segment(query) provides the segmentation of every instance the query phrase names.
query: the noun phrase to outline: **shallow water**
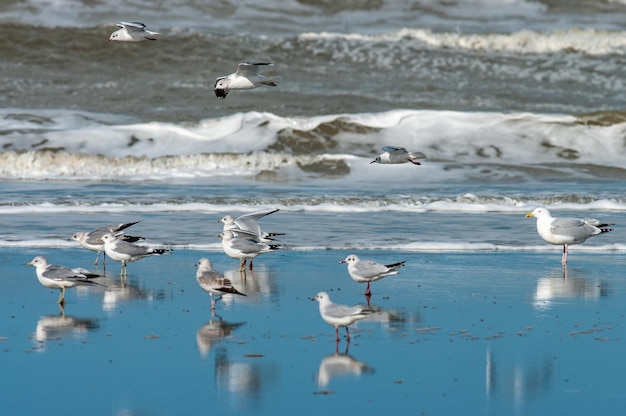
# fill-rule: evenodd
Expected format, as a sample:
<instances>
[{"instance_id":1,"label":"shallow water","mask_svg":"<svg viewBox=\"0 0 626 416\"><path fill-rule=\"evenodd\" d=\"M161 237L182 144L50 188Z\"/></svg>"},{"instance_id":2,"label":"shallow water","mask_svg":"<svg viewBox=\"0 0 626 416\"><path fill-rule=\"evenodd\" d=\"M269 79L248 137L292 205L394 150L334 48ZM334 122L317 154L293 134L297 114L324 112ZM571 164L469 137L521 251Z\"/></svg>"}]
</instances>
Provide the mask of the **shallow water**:
<instances>
[{"instance_id":1,"label":"shallow water","mask_svg":"<svg viewBox=\"0 0 626 416\"><path fill-rule=\"evenodd\" d=\"M623 329L626 150L623 75L626 46L623 1L495 0L266 1L257 5L246 0L149 2L11 0L0 6L0 195L0 294L0 349L3 410L10 414L97 414L110 415L347 413L352 414L561 414L616 413L624 407ZM130 264L128 282L120 287L119 264L109 264L103 287L69 290L64 315L58 315L57 294L40 286L26 262L41 254L54 263L90 267L95 255L66 240L76 231L138 220L128 234L146 236L146 244L174 248L171 255ZM335 357L334 329L324 323L310 297L325 289L339 303L364 302L364 287L352 282L340 260L351 252L383 262L408 261L400 274L373 284L373 304L383 309L372 321L356 324L348 357L343 339ZM286 250L259 258L254 272L242 280L234 261L220 251L218 218L275 207L281 211L263 220L263 230L282 233ZM558 216L592 217L615 224L615 231L571 248L567 279L562 278L560 247L547 246L536 233L535 221L523 215L542 204ZM221 101L212 92L213 81L246 59L276 62L263 73L284 76L281 86L231 93ZM248 297L225 297L212 318L207 295L196 286L194 263L207 255ZM118 20L139 19L164 35L157 41L134 44L104 43ZM428 155L421 166L369 164L385 145L402 146Z\"/></svg>"},{"instance_id":2,"label":"shallow water","mask_svg":"<svg viewBox=\"0 0 626 416\"><path fill-rule=\"evenodd\" d=\"M373 284L371 303L382 310L371 319L354 325L348 355L343 330L338 357L335 353L334 329L323 322L311 297L325 289L336 303L365 303L364 286L353 283L340 261L348 251L285 251L257 258L254 271L241 278L235 261L217 252L178 250L173 255L130 263L127 286L119 289L119 263L108 263L105 288L69 289L63 317L55 303L57 294L38 285L33 269L22 265L39 253L60 264L92 261L91 253L74 249L2 249L1 282L7 301L0 304L4 395L23 397L26 391L37 393L37 400L17 400L7 408L11 414L194 414L212 411L227 414L319 413L320 407L336 413L344 411L372 414L407 410L421 414L524 414L617 412L626 402L621 354L625 328L623 309L626 287L621 271L626 260L618 254L578 253L571 257L567 279L563 278L558 256L525 252L426 253L370 251L360 255L382 261L408 261L401 273ZM247 297L227 296L217 304L217 316L211 317L209 297L196 285L194 263L201 256L209 256ZM81 380L60 396L54 385L70 386Z\"/></svg>"}]
</instances>

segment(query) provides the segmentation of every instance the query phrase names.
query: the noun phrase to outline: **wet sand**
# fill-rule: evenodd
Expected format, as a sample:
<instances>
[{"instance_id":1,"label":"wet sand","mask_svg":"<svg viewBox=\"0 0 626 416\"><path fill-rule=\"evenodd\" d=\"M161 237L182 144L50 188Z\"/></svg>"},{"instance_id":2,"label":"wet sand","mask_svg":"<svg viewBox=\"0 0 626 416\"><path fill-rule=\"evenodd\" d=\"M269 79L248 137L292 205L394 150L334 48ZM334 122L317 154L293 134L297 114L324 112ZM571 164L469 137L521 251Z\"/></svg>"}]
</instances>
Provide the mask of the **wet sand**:
<instances>
[{"instance_id":1,"label":"wet sand","mask_svg":"<svg viewBox=\"0 0 626 416\"><path fill-rule=\"evenodd\" d=\"M2 249L0 352L4 397L20 397L4 404L7 414L49 414L142 415L219 413L224 414L319 414L320 408L333 413L374 414L409 411L414 414L584 414L597 411L614 413L625 405L623 351L626 286L623 254L570 251L570 263L564 280L558 252L449 252L357 251L358 256L384 262L408 261L399 274L373 283L371 303L381 311L351 328L352 340L346 353L345 331L336 355L334 329L320 319L317 303L310 300L318 291L327 291L335 302L347 304L365 303L365 285L353 283L341 261L348 251L285 251L257 257L254 271L240 276L237 262L221 253L178 249L171 255L129 263L126 285L120 285L119 264L109 260L105 278L98 280L108 287L68 288L63 314L56 303L58 293L38 284L34 268L24 265L36 255L45 255L51 263L89 267L95 256L81 249L15 249ZM201 257L208 257L247 297L226 296L217 303L215 317L210 312L210 297L196 285L194 263Z\"/></svg>"}]
</instances>

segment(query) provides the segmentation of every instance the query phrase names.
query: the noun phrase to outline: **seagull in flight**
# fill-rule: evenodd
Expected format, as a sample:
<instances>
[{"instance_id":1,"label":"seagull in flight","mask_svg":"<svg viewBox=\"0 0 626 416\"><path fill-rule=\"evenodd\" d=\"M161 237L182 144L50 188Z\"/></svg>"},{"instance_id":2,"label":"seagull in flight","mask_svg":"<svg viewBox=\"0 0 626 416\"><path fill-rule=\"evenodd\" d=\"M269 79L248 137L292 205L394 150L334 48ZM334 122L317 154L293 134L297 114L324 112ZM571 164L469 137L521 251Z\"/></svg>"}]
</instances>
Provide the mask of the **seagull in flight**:
<instances>
[{"instance_id":1,"label":"seagull in flight","mask_svg":"<svg viewBox=\"0 0 626 416\"><path fill-rule=\"evenodd\" d=\"M160 33L147 30L146 25L140 22L120 22L115 25L121 29L119 29L111 34L107 42L108 43L112 41L137 42L147 40L157 40L156 36L160 35Z\"/></svg>"},{"instance_id":2,"label":"seagull in flight","mask_svg":"<svg viewBox=\"0 0 626 416\"><path fill-rule=\"evenodd\" d=\"M226 76L218 77L215 81L214 88L214 92L217 97L221 99L225 98L231 90L246 90L253 89L261 85L276 86L283 78L279 76L264 76L259 73L260 67L272 65L274 63L262 62L243 62L238 64L237 71Z\"/></svg>"},{"instance_id":3,"label":"seagull in flight","mask_svg":"<svg viewBox=\"0 0 626 416\"><path fill-rule=\"evenodd\" d=\"M421 165L418 159L429 159L424 153L420 152L410 152L402 147L386 146L382 148L384 152L377 156L370 164L374 163L387 164L399 164L409 162L416 165Z\"/></svg>"}]
</instances>

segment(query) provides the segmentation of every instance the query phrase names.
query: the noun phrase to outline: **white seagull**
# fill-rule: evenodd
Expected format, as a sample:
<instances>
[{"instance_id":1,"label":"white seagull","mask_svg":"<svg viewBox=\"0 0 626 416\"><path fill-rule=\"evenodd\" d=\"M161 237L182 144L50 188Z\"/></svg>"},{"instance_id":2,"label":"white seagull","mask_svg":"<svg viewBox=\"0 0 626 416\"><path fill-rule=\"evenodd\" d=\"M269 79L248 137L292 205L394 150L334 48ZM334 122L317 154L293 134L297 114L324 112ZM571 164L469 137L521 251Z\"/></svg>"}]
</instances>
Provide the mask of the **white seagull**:
<instances>
[{"instance_id":1,"label":"white seagull","mask_svg":"<svg viewBox=\"0 0 626 416\"><path fill-rule=\"evenodd\" d=\"M140 22L121 22L116 24L120 29L112 33L106 43L113 41L136 42L147 40L157 40L156 37L162 33L150 31L146 29L146 25Z\"/></svg>"},{"instance_id":2,"label":"white seagull","mask_svg":"<svg viewBox=\"0 0 626 416\"><path fill-rule=\"evenodd\" d=\"M104 244L104 252L113 260L122 262L121 272L120 276L126 276L126 263L139 260L145 257L167 254L172 251L169 249L159 249L140 246L124 241L120 240L112 233L108 233L100 237Z\"/></svg>"},{"instance_id":3,"label":"white seagull","mask_svg":"<svg viewBox=\"0 0 626 416\"><path fill-rule=\"evenodd\" d=\"M60 290L60 295L58 301L59 305L64 305L65 293L66 288L70 288L81 285L95 285L102 286L88 279L100 277L99 275L90 273L85 269L81 268L73 268L62 266L49 264L44 256L37 256L30 261L27 265L36 267L36 274L39 281L42 285L48 288Z\"/></svg>"},{"instance_id":4,"label":"white seagull","mask_svg":"<svg viewBox=\"0 0 626 416\"><path fill-rule=\"evenodd\" d=\"M366 296L371 296L370 283L381 279L388 276L397 274L399 269L404 266L405 261L400 262L387 265L381 264L371 260L362 260L357 256L353 254L347 256L344 260L340 261L340 264L348 263L348 272L353 280L359 283L367 283L367 288L364 294Z\"/></svg>"},{"instance_id":5,"label":"white seagull","mask_svg":"<svg viewBox=\"0 0 626 416\"><path fill-rule=\"evenodd\" d=\"M424 153L420 152L409 152L403 147L386 146L382 148L384 152L377 156L370 164L374 163L387 164L399 164L409 162L416 165L421 165L418 159L428 159Z\"/></svg>"},{"instance_id":6,"label":"white seagull","mask_svg":"<svg viewBox=\"0 0 626 416\"><path fill-rule=\"evenodd\" d=\"M270 242L274 240L270 237L274 237L284 235L279 233L267 233L262 231L258 223L260 219L266 216L279 211L279 209L269 209L246 214L235 218L229 215L225 216L218 221L224 224L223 230L225 231L229 230L237 232L239 237L247 238L261 242Z\"/></svg>"},{"instance_id":7,"label":"white seagull","mask_svg":"<svg viewBox=\"0 0 626 416\"><path fill-rule=\"evenodd\" d=\"M133 222L129 223L125 223L100 227L90 232L78 232L68 239L71 240L76 241L83 247L92 251L97 251L97 256L94 265L98 264L100 253L104 251L104 244L100 239L104 234L111 233L115 234L118 238L128 242L135 242L143 240L143 237L136 237L122 234L121 232L127 228L138 223L139 222ZM103 264L106 264L106 254L104 254L103 260Z\"/></svg>"},{"instance_id":8,"label":"white seagull","mask_svg":"<svg viewBox=\"0 0 626 416\"><path fill-rule=\"evenodd\" d=\"M215 302L221 298L223 294L235 294L245 296L247 296L233 287L230 279L225 278L223 274L213 268L212 264L208 258L202 258L196 263L197 269L196 278L198 283L202 289L209 293L211 300L211 310L215 310ZM217 298L212 298L214 294Z\"/></svg>"},{"instance_id":9,"label":"white seagull","mask_svg":"<svg viewBox=\"0 0 626 416\"><path fill-rule=\"evenodd\" d=\"M226 97L231 90L246 90L253 89L261 85L276 86L283 78L279 76L264 76L259 73L260 67L264 66L273 65L273 63L261 62L243 62L238 64L238 70L230 75L218 77L215 81L214 88L214 92L217 97L222 99Z\"/></svg>"},{"instance_id":10,"label":"white seagull","mask_svg":"<svg viewBox=\"0 0 626 416\"><path fill-rule=\"evenodd\" d=\"M601 223L597 220L593 219L567 218L556 218L552 217L548 209L541 207L537 207L533 211L526 214L525 218L534 217L538 220L536 224L538 233L544 241L550 244L557 245L563 245L562 265L566 266L567 262L568 246L574 244L578 244L582 243L590 237L614 230L608 227L614 224Z\"/></svg>"},{"instance_id":11,"label":"white seagull","mask_svg":"<svg viewBox=\"0 0 626 416\"><path fill-rule=\"evenodd\" d=\"M281 248L281 245L268 244L251 240L246 238L235 236L234 232L230 230L226 230L217 236L222 237L222 246L225 253L230 257L240 260L240 272L245 269L246 260L250 259L249 267L251 271L253 267L253 259L258 255L271 252Z\"/></svg>"},{"instance_id":12,"label":"white seagull","mask_svg":"<svg viewBox=\"0 0 626 416\"><path fill-rule=\"evenodd\" d=\"M350 341L350 336L348 326L359 320L375 312L371 309L359 306L351 306L333 303L330 299L329 295L325 292L319 292L311 301L318 301L320 314L323 320L330 325L334 326L336 330L336 342L340 342L339 333L339 327L345 327L346 331L346 337L348 344Z\"/></svg>"}]
</instances>

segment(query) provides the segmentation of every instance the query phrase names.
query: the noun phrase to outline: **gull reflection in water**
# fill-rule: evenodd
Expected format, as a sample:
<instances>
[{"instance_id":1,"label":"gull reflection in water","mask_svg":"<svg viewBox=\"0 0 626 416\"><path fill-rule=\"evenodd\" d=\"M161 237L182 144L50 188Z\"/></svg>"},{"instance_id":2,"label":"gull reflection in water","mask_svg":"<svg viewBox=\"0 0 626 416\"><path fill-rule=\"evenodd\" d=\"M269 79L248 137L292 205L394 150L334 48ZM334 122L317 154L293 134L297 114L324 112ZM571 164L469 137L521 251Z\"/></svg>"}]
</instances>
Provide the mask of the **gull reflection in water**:
<instances>
[{"instance_id":1,"label":"gull reflection in water","mask_svg":"<svg viewBox=\"0 0 626 416\"><path fill-rule=\"evenodd\" d=\"M337 353L337 352L327 356L321 360L317 376L317 383L319 387L324 388L328 385L332 378L344 376L352 376L359 377L365 373L373 373L374 370L366 364L349 355L347 349L345 353Z\"/></svg>"},{"instance_id":2,"label":"gull reflection in water","mask_svg":"<svg viewBox=\"0 0 626 416\"><path fill-rule=\"evenodd\" d=\"M493 399L497 396L512 397L516 404L521 404L530 400L536 399L540 396L547 393L555 382L558 371L558 361L552 355L547 353L542 357L536 359L516 355L515 357L499 357L487 347L486 356L486 369L485 393L488 398Z\"/></svg>"},{"instance_id":3,"label":"gull reflection in water","mask_svg":"<svg viewBox=\"0 0 626 416\"><path fill-rule=\"evenodd\" d=\"M34 340L40 343L44 343L45 341L56 340L69 337L80 337L88 332L99 328L99 323L97 319L93 318L78 318L66 315L62 307L59 315L50 315L42 316L37 322L34 336Z\"/></svg>"},{"instance_id":4,"label":"gull reflection in water","mask_svg":"<svg viewBox=\"0 0 626 416\"><path fill-rule=\"evenodd\" d=\"M216 351L215 360L215 374L216 386L222 390L228 392L234 406L248 410L254 410L254 401L262 397L263 390L272 390L275 386L279 378L279 367L275 364L266 362L262 356L245 358L236 362L231 360L226 349L220 348Z\"/></svg>"},{"instance_id":5,"label":"gull reflection in water","mask_svg":"<svg viewBox=\"0 0 626 416\"><path fill-rule=\"evenodd\" d=\"M103 311L111 312L117 309L122 303L139 300L150 301L162 299L166 298L168 292L161 290L144 289L132 284L127 280L123 281L123 282L116 278L106 277L103 282L106 286L104 293L102 304Z\"/></svg>"},{"instance_id":6,"label":"gull reflection in water","mask_svg":"<svg viewBox=\"0 0 626 416\"><path fill-rule=\"evenodd\" d=\"M379 322L382 328L391 333L401 333L408 330L407 325L409 323L422 321L420 315L411 313L407 315L405 312L393 310L386 310L378 306L373 305L369 305L369 309L373 309L375 313L371 314L364 318L361 322Z\"/></svg>"},{"instance_id":7,"label":"gull reflection in water","mask_svg":"<svg viewBox=\"0 0 626 416\"><path fill-rule=\"evenodd\" d=\"M557 301L567 299L580 298L591 301L597 301L601 297L608 296L609 292L609 286L607 281L596 279L589 279L581 277L576 277L570 272L568 276L567 268L565 268L562 276L560 269L558 272L554 271L550 276L538 279L535 293L533 297L533 304L535 308L543 310L551 308Z\"/></svg>"},{"instance_id":8,"label":"gull reflection in water","mask_svg":"<svg viewBox=\"0 0 626 416\"><path fill-rule=\"evenodd\" d=\"M272 279L270 270L264 266L260 266L252 270L246 270L240 271L238 268L229 270L224 273L225 277L231 280L237 287L241 291L246 294L246 302L258 303L262 300L275 297L278 293L278 289L276 285L276 279Z\"/></svg>"},{"instance_id":9,"label":"gull reflection in water","mask_svg":"<svg viewBox=\"0 0 626 416\"><path fill-rule=\"evenodd\" d=\"M225 321L219 316L213 313L210 320L199 328L196 334L196 341L199 352L204 357L208 356L213 346L219 341L232 335L235 329L245 324L245 322L231 323Z\"/></svg>"}]
</instances>

